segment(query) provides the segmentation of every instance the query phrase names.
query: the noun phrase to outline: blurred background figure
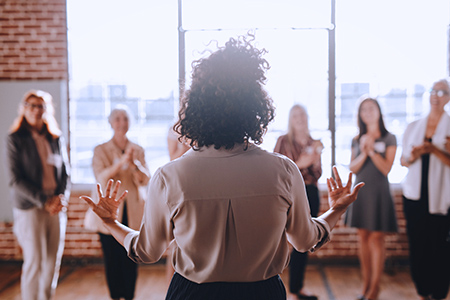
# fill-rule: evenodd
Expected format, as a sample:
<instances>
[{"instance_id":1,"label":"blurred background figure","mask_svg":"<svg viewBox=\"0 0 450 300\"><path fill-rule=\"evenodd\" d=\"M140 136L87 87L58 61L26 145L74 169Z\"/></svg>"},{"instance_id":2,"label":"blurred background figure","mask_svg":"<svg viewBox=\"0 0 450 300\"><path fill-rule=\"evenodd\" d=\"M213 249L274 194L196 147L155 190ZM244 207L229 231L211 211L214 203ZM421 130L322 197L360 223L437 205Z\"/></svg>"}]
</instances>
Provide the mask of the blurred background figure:
<instances>
[{"instance_id":1,"label":"blurred background figure","mask_svg":"<svg viewBox=\"0 0 450 300\"><path fill-rule=\"evenodd\" d=\"M359 244L359 257L363 281L362 294L357 299L376 299L379 293L381 276L384 268L385 260L385 232L398 232L394 205L389 182L387 177L393 164L397 147L395 136L386 130L380 106L376 99L362 96L358 110L358 122L359 134L353 138L351 155L350 170L356 174L355 184L359 182L365 182L365 187L359 194L355 203L351 204L344 220L348 226L358 228Z\"/></svg>"},{"instance_id":2,"label":"blurred background figure","mask_svg":"<svg viewBox=\"0 0 450 300\"><path fill-rule=\"evenodd\" d=\"M121 191L128 190L127 197L119 208L119 220L131 228L139 231L143 213L145 188L149 182L150 174L145 161L145 153L143 148L129 140L126 135L130 126L131 114L125 105L118 105L112 110L108 120L113 131L113 137L108 142L95 146L92 164L95 180L102 185L106 185L108 179L121 180ZM111 299L133 299L137 277L137 265L130 259L122 246L114 239L98 217L89 209L85 219L85 228L99 232L104 258L106 277ZM96 190L92 193L93 198L97 195Z\"/></svg>"},{"instance_id":3,"label":"blurred background figure","mask_svg":"<svg viewBox=\"0 0 450 300\"><path fill-rule=\"evenodd\" d=\"M308 124L308 116L305 107L297 104L290 109L288 124L288 131L286 135L283 135L278 138L274 151L290 158L299 168L305 182L308 201L312 216L317 217L319 212L320 202L320 198L317 184L318 180L322 174L321 159L321 153L324 145L318 140L315 140L311 137ZM289 267L289 291L299 299L317 300L317 296L309 294L304 290L304 278L308 256L308 252L302 253L293 249L290 260Z\"/></svg>"},{"instance_id":4,"label":"blurred background figure","mask_svg":"<svg viewBox=\"0 0 450 300\"><path fill-rule=\"evenodd\" d=\"M445 78L434 83L430 95L430 111L426 117L415 121L409 124L404 133L403 140L403 150L401 158L401 165L408 167L408 172L403 182L403 197L404 211L407 224L407 232L409 243L410 267L412 278L421 299L443 299L447 296L450 280L450 244L447 239L450 226L449 210L450 206L450 155L446 146L447 138L450 134L450 118L444 109L450 98L449 83Z\"/></svg>"},{"instance_id":5,"label":"blurred background figure","mask_svg":"<svg viewBox=\"0 0 450 300\"><path fill-rule=\"evenodd\" d=\"M19 107L19 115L12 124L7 143L8 159L12 192L14 223L14 232L22 249L23 261L21 280L21 293L22 299L39 300L52 298L57 285L61 260L63 252L67 218L66 209L70 195L70 171L66 146L55 118L51 95L44 91L34 90L26 93Z\"/></svg>"}]
</instances>

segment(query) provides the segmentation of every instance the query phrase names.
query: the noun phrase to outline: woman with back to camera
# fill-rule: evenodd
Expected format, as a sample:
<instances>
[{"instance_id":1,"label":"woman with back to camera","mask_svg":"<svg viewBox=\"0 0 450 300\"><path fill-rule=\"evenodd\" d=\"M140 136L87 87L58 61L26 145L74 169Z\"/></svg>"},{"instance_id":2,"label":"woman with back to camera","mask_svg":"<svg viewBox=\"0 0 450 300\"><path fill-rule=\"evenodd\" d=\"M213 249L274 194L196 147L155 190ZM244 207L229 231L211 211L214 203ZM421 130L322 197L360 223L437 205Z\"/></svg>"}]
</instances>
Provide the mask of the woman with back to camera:
<instances>
[{"instance_id":1,"label":"woman with back to camera","mask_svg":"<svg viewBox=\"0 0 450 300\"><path fill-rule=\"evenodd\" d=\"M319 190L317 186L318 180L322 174L321 157L321 152L324 146L319 140L315 140L311 137L308 124L308 116L305 107L296 103L291 109L289 113L288 126L288 133L279 137L273 152L282 154L291 159L298 167L304 180L309 205L311 212L311 216L317 217L319 212L320 202ZM302 253L294 249L292 250L289 265L289 292L299 299L314 300L318 299L317 296L309 294L304 290L304 278L308 256L308 252Z\"/></svg>"},{"instance_id":2,"label":"woman with back to camera","mask_svg":"<svg viewBox=\"0 0 450 300\"><path fill-rule=\"evenodd\" d=\"M450 116L446 113L445 108L450 99L450 92L449 83L445 78L434 83L430 95L430 110L427 116L409 124L404 133L403 140L403 149L401 159L401 164L408 168L408 172L402 184L403 190L403 201L409 245L410 271L418 294L422 300L435 299L446 299L450 281L450 243L447 239L450 227L450 217L449 213L450 203L450 153L445 149L446 137L450 135Z\"/></svg>"},{"instance_id":3,"label":"woman with back to camera","mask_svg":"<svg viewBox=\"0 0 450 300\"><path fill-rule=\"evenodd\" d=\"M126 225L135 230L139 229L143 214L144 202L138 190L147 185L151 176L145 161L145 152L143 148L129 140L127 136L131 119L131 113L126 105L117 105L111 112L108 120L113 131L113 137L107 142L95 147L92 161L92 165L95 178L100 184L105 185L109 179L120 180L122 184L120 192L126 189L128 193L124 202L119 206L118 217L122 224ZM138 271L137 266L127 255L125 250L114 238L95 214L88 214L84 224L86 228L99 232L100 240L104 256L105 272L111 299L133 299L134 295ZM96 189L93 193L93 197L97 196ZM89 216L97 219L92 222Z\"/></svg>"},{"instance_id":4,"label":"woman with back to camera","mask_svg":"<svg viewBox=\"0 0 450 300\"><path fill-rule=\"evenodd\" d=\"M376 299L380 291L380 282L385 262L385 232L397 232L397 222L394 205L390 189L390 185L387 177L393 165L397 146L395 136L387 131L383 119L380 106L376 99L362 96L358 110L358 121L359 133L352 141L352 152L350 166L350 170L356 174L355 183L363 181L366 185L358 196L358 200L350 206L346 216L346 225L358 228L359 244L359 257L363 282L362 295L357 299Z\"/></svg>"},{"instance_id":5,"label":"woman with back to camera","mask_svg":"<svg viewBox=\"0 0 450 300\"><path fill-rule=\"evenodd\" d=\"M14 222L14 232L22 249L23 259L21 282L21 293L22 299L33 300L52 299L57 285L61 260L63 253L67 219L66 209L70 195L70 170L66 146L55 118L52 97L49 93L38 90L33 90L26 93L20 104L19 113L12 126L8 138L7 148L12 194Z\"/></svg>"},{"instance_id":6,"label":"woman with back to camera","mask_svg":"<svg viewBox=\"0 0 450 300\"><path fill-rule=\"evenodd\" d=\"M150 183L142 225L139 232L132 230L118 222L115 210L127 193L118 194L119 182L114 185L112 180L107 184L105 195L101 195L101 186L97 185L100 196L100 204L94 204L89 197L82 196L103 220L114 236L127 250L130 257L139 262L157 262L172 240L176 241L173 258L175 272L165 299L197 299L271 300L286 299L286 292L279 275L286 266L289 258L289 240L298 251L316 250L328 240L330 231L351 202L355 199L361 183L351 192L351 176L344 187L335 168L336 180L328 179L331 209L319 218L311 218L303 180L297 166L284 156L267 152L258 147L274 114L273 103L263 88L268 62L261 57L265 50L258 50L244 37L232 39L208 57L201 59L194 64L191 86L183 98L176 129L182 137L188 139L194 151L190 150L180 158L167 164L156 171Z\"/></svg>"}]
</instances>

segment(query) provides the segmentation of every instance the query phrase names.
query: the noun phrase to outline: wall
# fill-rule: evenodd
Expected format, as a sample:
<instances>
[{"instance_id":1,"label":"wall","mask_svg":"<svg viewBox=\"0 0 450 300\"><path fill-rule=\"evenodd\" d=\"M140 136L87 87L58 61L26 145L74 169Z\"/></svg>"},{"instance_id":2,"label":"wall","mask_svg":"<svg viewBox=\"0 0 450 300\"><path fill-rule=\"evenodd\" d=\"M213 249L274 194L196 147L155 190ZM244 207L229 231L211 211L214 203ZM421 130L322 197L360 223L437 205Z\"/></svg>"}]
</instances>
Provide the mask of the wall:
<instances>
[{"instance_id":1,"label":"wall","mask_svg":"<svg viewBox=\"0 0 450 300\"><path fill-rule=\"evenodd\" d=\"M16 117L19 102L25 93L31 89L40 89L50 92L54 99L57 119L64 133L66 140L68 136L67 83L68 75L66 9L65 0L36 0L22 1L2 0L0 4L0 130L1 134L0 155L3 167L4 166L6 157L5 148L5 139L12 121ZM3 168L0 174L0 192L3 197L0 201L0 221L10 222L12 218L12 209L8 198L9 192L7 171ZM67 122L61 122L62 118Z\"/></svg>"}]
</instances>

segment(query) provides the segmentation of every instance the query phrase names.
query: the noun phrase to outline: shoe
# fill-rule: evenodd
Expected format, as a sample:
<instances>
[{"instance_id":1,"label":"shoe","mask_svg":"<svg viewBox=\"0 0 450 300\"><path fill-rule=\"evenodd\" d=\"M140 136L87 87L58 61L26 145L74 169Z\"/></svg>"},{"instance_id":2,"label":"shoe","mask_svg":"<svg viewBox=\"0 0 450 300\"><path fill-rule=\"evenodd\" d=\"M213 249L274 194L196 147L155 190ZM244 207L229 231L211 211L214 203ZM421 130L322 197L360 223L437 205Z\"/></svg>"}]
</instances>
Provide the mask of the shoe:
<instances>
[{"instance_id":1,"label":"shoe","mask_svg":"<svg viewBox=\"0 0 450 300\"><path fill-rule=\"evenodd\" d=\"M300 300L318 300L318 297L314 295L310 295L302 294L298 293L300 294L296 294L297 298Z\"/></svg>"}]
</instances>

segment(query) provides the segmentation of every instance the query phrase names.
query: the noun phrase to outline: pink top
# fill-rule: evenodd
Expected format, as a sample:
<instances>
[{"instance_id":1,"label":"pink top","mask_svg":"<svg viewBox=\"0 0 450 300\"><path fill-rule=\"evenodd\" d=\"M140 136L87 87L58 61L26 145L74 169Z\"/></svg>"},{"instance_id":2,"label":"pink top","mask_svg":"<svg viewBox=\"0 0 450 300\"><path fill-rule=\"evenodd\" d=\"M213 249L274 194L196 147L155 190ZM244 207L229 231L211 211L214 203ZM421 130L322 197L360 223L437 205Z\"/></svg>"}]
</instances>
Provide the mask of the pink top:
<instances>
[{"instance_id":1,"label":"pink top","mask_svg":"<svg viewBox=\"0 0 450 300\"><path fill-rule=\"evenodd\" d=\"M329 240L330 227L326 221L311 217L303 180L296 165L290 160L280 155L267 152L252 144L245 152L238 144L233 150L217 150L211 147L196 151L190 150L180 159L173 161L158 169L151 179L140 232L134 232L127 235L124 243L130 257L138 262L149 263L158 261L172 240L176 241L172 257L174 268L178 273L192 281L199 283L208 282L250 282L264 280L281 273L288 263L289 257L289 242L299 251L315 250Z\"/></svg>"},{"instance_id":2,"label":"pink top","mask_svg":"<svg viewBox=\"0 0 450 300\"><path fill-rule=\"evenodd\" d=\"M274 151L274 152L282 154L286 156L295 162L299 159L301 155L310 151L317 151L313 147L315 140L310 137L307 142L305 146L303 146L296 142L292 143L289 140L288 135L283 135L278 138ZM318 179L322 176L322 171L321 160L319 159L311 165L305 168L300 169L300 171L306 184L317 185Z\"/></svg>"},{"instance_id":3,"label":"pink top","mask_svg":"<svg viewBox=\"0 0 450 300\"><path fill-rule=\"evenodd\" d=\"M42 190L52 196L57 186L55 176L55 164L53 156L54 156L51 150L50 145L46 137L46 134L39 134L36 130L31 130L32 136L35 142L39 156L41 160L43 170L42 179Z\"/></svg>"}]
</instances>

